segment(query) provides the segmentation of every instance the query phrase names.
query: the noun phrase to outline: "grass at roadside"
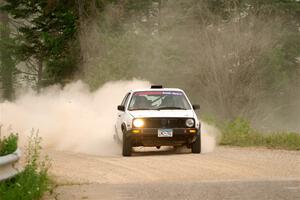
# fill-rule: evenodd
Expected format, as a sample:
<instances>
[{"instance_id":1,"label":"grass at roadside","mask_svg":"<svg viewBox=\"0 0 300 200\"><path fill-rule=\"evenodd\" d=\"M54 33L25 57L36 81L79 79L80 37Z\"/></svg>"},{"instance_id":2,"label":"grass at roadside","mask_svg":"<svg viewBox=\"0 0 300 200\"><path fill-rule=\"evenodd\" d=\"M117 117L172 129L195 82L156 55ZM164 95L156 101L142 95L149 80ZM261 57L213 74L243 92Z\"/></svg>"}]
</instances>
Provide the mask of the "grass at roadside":
<instances>
[{"instance_id":1,"label":"grass at roadside","mask_svg":"<svg viewBox=\"0 0 300 200\"><path fill-rule=\"evenodd\" d=\"M251 127L249 122L240 118L235 119L237 120L232 121L222 128L222 138L220 142L221 145L228 145L246 147L255 146L259 146L277 149L296 150L300 150L300 134L291 132L282 132L262 133L256 130Z\"/></svg>"},{"instance_id":2,"label":"grass at roadside","mask_svg":"<svg viewBox=\"0 0 300 200\"><path fill-rule=\"evenodd\" d=\"M40 147L41 138L36 136L32 136L29 141L26 153L26 165L23 171L15 177L9 180L3 181L5 182L0 182L0 200L33 200L40 199L46 191L50 190L51 183L48 174L48 170L50 166L49 162L47 158L43 159L40 158L40 154L41 146Z\"/></svg>"},{"instance_id":3,"label":"grass at roadside","mask_svg":"<svg viewBox=\"0 0 300 200\"><path fill-rule=\"evenodd\" d=\"M16 151L17 150L18 136L17 134L11 134L7 137L3 137L2 140L0 137L0 156L4 156L12 153Z\"/></svg>"}]
</instances>

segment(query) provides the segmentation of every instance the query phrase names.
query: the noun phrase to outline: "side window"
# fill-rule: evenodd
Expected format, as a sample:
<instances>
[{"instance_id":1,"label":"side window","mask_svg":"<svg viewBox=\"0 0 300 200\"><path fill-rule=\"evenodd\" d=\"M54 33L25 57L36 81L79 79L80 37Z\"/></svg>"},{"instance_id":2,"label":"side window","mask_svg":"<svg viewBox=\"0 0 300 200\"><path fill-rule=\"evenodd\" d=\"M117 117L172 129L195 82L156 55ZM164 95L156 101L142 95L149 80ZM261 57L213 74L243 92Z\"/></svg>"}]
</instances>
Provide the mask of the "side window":
<instances>
[{"instance_id":1,"label":"side window","mask_svg":"<svg viewBox=\"0 0 300 200\"><path fill-rule=\"evenodd\" d=\"M122 102L121 105L124 106L127 104L130 94L131 93L127 93Z\"/></svg>"}]
</instances>

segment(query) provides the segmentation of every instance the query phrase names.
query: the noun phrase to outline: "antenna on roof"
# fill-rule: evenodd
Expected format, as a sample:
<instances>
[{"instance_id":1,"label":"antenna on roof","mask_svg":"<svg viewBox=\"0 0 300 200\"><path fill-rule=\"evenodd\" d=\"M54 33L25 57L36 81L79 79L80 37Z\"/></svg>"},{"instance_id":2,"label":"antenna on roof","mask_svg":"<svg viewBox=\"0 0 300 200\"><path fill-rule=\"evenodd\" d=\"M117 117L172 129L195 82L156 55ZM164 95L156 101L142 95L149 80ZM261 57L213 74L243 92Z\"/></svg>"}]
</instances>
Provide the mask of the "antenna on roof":
<instances>
[{"instance_id":1,"label":"antenna on roof","mask_svg":"<svg viewBox=\"0 0 300 200\"><path fill-rule=\"evenodd\" d=\"M164 87L161 85L151 85L151 89L160 89Z\"/></svg>"}]
</instances>

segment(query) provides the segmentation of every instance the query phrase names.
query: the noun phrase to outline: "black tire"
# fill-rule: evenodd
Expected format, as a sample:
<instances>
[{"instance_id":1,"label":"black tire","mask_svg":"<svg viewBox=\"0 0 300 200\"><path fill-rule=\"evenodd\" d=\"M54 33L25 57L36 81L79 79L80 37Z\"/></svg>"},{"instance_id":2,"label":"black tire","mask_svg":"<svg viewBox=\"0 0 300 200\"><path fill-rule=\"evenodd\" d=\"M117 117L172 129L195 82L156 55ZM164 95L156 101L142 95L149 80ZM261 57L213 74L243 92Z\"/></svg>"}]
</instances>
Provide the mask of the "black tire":
<instances>
[{"instance_id":1,"label":"black tire","mask_svg":"<svg viewBox=\"0 0 300 200\"><path fill-rule=\"evenodd\" d=\"M126 136L125 132L123 130L123 142L122 155L125 156L131 156L132 151L131 138Z\"/></svg>"},{"instance_id":2,"label":"black tire","mask_svg":"<svg viewBox=\"0 0 300 200\"><path fill-rule=\"evenodd\" d=\"M191 148L192 146L192 153L197 153L197 154L201 153L201 138L200 134L197 134L197 137L194 143L193 142Z\"/></svg>"}]
</instances>

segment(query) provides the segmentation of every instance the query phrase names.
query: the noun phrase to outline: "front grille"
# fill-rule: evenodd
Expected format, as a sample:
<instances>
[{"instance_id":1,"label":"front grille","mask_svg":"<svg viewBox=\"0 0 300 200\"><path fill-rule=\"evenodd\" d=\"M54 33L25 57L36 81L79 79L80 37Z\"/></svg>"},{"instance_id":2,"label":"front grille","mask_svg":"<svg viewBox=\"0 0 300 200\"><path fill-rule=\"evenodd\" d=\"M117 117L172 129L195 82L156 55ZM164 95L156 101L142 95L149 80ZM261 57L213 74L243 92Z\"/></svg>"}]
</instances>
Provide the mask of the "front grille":
<instances>
[{"instance_id":1,"label":"front grille","mask_svg":"<svg viewBox=\"0 0 300 200\"><path fill-rule=\"evenodd\" d=\"M187 118L144 118L144 128L186 128L186 127L185 123Z\"/></svg>"}]
</instances>

